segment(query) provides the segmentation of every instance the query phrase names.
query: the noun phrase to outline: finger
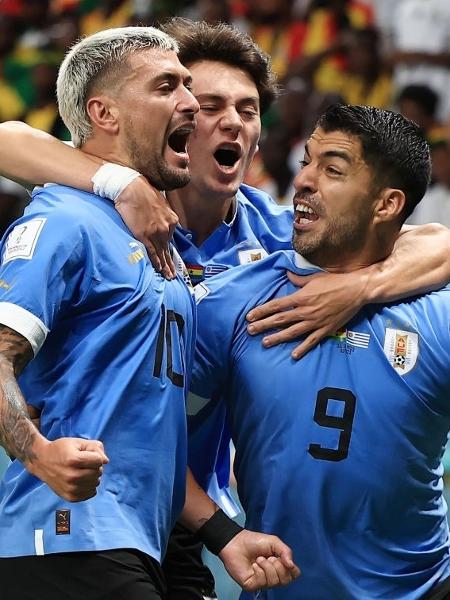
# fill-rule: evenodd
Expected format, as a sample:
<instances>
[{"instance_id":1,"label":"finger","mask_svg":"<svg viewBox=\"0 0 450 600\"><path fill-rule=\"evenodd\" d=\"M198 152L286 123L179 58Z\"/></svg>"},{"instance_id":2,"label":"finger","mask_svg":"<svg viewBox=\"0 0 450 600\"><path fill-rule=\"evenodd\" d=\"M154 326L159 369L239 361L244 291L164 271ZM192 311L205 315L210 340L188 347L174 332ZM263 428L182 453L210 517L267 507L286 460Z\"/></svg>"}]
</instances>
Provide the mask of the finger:
<instances>
[{"instance_id":1,"label":"finger","mask_svg":"<svg viewBox=\"0 0 450 600\"><path fill-rule=\"evenodd\" d=\"M248 592L256 591L267 587L267 583L264 570L255 562L251 564L252 566L253 573L248 579L244 581L243 585L243 589Z\"/></svg>"},{"instance_id":2,"label":"finger","mask_svg":"<svg viewBox=\"0 0 450 600\"><path fill-rule=\"evenodd\" d=\"M67 474L67 481L77 489L88 489L93 487L97 487L100 481L103 471L101 467L95 468L83 468L74 469Z\"/></svg>"},{"instance_id":3,"label":"finger","mask_svg":"<svg viewBox=\"0 0 450 600\"><path fill-rule=\"evenodd\" d=\"M164 251L165 262L169 270L170 274L170 278L173 279L176 277L176 270L174 262L168 245L165 246Z\"/></svg>"},{"instance_id":4,"label":"finger","mask_svg":"<svg viewBox=\"0 0 450 600\"><path fill-rule=\"evenodd\" d=\"M77 471L63 474L60 493L67 497L73 498L77 501L91 497L95 495L101 479L101 475L98 471L88 470L79 470Z\"/></svg>"},{"instance_id":5,"label":"finger","mask_svg":"<svg viewBox=\"0 0 450 600\"><path fill-rule=\"evenodd\" d=\"M292 283L298 287L303 287L307 284L314 279L321 277L324 274L317 273L310 275L298 275L290 271L287 271L287 277Z\"/></svg>"},{"instance_id":6,"label":"finger","mask_svg":"<svg viewBox=\"0 0 450 600\"><path fill-rule=\"evenodd\" d=\"M246 316L247 320L251 322L258 321L266 317L293 307L295 304L291 296L284 296L284 297L275 299L268 302L260 306L253 308Z\"/></svg>"},{"instance_id":7,"label":"finger","mask_svg":"<svg viewBox=\"0 0 450 600\"><path fill-rule=\"evenodd\" d=\"M295 565L292 562L292 567L288 567L282 563L281 558L269 557L267 562L271 563L277 574L278 582L279 583L274 585L284 586L292 582L295 578L293 571L295 569ZM267 578L267 572L266 575Z\"/></svg>"},{"instance_id":8,"label":"finger","mask_svg":"<svg viewBox=\"0 0 450 600\"><path fill-rule=\"evenodd\" d=\"M172 275L172 271L170 266L167 261L168 259L166 249L167 247L165 243L158 243L154 242L154 249L156 257L159 262L160 267L159 271L164 278L169 280L173 278Z\"/></svg>"},{"instance_id":9,"label":"finger","mask_svg":"<svg viewBox=\"0 0 450 600\"><path fill-rule=\"evenodd\" d=\"M108 464L109 460L105 452L103 443L99 440L82 440L86 443L81 448L86 451L97 452L101 456L102 460L102 464Z\"/></svg>"},{"instance_id":10,"label":"finger","mask_svg":"<svg viewBox=\"0 0 450 600\"><path fill-rule=\"evenodd\" d=\"M72 463L68 463L80 469L96 469L108 462L108 459L98 451L93 451L81 450L77 457Z\"/></svg>"},{"instance_id":11,"label":"finger","mask_svg":"<svg viewBox=\"0 0 450 600\"><path fill-rule=\"evenodd\" d=\"M250 324L247 326L247 330L251 335L255 335L271 329L276 329L285 327L292 324L296 324L303 320L305 316L302 309L297 309L293 308L293 309L274 315Z\"/></svg>"},{"instance_id":12,"label":"finger","mask_svg":"<svg viewBox=\"0 0 450 600\"><path fill-rule=\"evenodd\" d=\"M301 572L298 566L294 563L291 549L280 541L279 543L285 547L279 551L279 560L283 566L289 573L291 578L295 579L299 576Z\"/></svg>"},{"instance_id":13,"label":"finger","mask_svg":"<svg viewBox=\"0 0 450 600\"><path fill-rule=\"evenodd\" d=\"M318 345L322 340L330 335L329 329L323 329L314 331L300 344L294 349L291 355L294 360L298 360L304 356L312 349Z\"/></svg>"},{"instance_id":14,"label":"finger","mask_svg":"<svg viewBox=\"0 0 450 600\"><path fill-rule=\"evenodd\" d=\"M301 322L290 326L282 330L275 332L263 337L262 344L265 348L269 348L282 343L288 342L299 339L303 335L308 332L311 328L308 322Z\"/></svg>"},{"instance_id":15,"label":"finger","mask_svg":"<svg viewBox=\"0 0 450 600\"><path fill-rule=\"evenodd\" d=\"M264 557L258 557L256 561L259 567L264 571L264 575L266 580L266 587L272 587L278 586L282 583L279 578L278 571L275 565L274 561L279 560L275 557L266 558Z\"/></svg>"},{"instance_id":16,"label":"finger","mask_svg":"<svg viewBox=\"0 0 450 600\"><path fill-rule=\"evenodd\" d=\"M171 239L178 223L179 223L179 220L178 216L175 212L171 210L169 222L169 240Z\"/></svg>"},{"instance_id":17,"label":"finger","mask_svg":"<svg viewBox=\"0 0 450 600\"><path fill-rule=\"evenodd\" d=\"M162 268L161 262L157 252L155 246L148 241L146 245L146 247L148 254L150 260L156 272L160 273Z\"/></svg>"}]
</instances>

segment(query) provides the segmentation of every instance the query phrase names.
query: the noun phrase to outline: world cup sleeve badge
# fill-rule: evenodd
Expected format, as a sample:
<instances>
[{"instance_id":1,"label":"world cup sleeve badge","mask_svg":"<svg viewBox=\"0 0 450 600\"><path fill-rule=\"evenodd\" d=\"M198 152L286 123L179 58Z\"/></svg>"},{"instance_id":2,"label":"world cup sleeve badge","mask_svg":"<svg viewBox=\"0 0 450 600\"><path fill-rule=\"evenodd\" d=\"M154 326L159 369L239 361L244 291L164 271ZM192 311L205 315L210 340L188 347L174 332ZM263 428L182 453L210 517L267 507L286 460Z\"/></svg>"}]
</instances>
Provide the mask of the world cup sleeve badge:
<instances>
[{"instance_id":1,"label":"world cup sleeve badge","mask_svg":"<svg viewBox=\"0 0 450 600\"><path fill-rule=\"evenodd\" d=\"M397 330L399 329L386 328L385 333L384 348L384 352L395 371L401 376L405 375L413 369L416 364L419 352L419 337L417 333L409 331Z\"/></svg>"}]
</instances>

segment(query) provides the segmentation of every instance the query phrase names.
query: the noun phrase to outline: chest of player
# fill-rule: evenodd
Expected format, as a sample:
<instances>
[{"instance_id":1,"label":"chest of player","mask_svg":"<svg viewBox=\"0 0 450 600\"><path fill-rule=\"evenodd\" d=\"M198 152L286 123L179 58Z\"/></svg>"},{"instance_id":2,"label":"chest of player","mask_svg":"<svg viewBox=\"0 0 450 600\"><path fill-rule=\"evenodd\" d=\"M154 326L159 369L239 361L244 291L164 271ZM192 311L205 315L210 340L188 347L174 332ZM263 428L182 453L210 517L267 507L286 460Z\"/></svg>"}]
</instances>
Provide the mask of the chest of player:
<instances>
[{"instance_id":1,"label":"chest of player","mask_svg":"<svg viewBox=\"0 0 450 600\"><path fill-rule=\"evenodd\" d=\"M261 337L249 337L244 330L237 334L234 344L232 382L228 394L228 407L235 442L245 448L250 432L257 432L258 442L251 451L253 456L259 452L262 463L267 452L289 448L288 459L298 474L298 466L318 462L325 471L329 465L339 464L338 472L363 482L375 464L376 470L396 479L399 470L407 470L424 456L439 458L449 426L449 414L445 380L439 379L429 367L430 349L425 347L421 358L419 334L389 327L380 319L374 323L363 321L329 338L296 363L290 356L297 341L269 349L261 347ZM356 457L359 464L367 464L372 468L354 470L352 460Z\"/></svg>"}]
</instances>

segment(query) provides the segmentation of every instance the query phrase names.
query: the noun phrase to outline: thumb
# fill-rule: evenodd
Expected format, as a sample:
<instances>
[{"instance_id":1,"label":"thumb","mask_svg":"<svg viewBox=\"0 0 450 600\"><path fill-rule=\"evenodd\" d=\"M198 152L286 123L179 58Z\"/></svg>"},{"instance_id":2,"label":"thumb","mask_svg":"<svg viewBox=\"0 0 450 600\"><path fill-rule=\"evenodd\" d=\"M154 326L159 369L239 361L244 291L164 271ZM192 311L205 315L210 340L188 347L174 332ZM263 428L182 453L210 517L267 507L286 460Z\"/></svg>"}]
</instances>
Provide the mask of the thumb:
<instances>
[{"instance_id":1,"label":"thumb","mask_svg":"<svg viewBox=\"0 0 450 600\"><path fill-rule=\"evenodd\" d=\"M314 279L321 276L321 274L317 274L317 273L309 275L299 275L294 273L290 271L287 271L287 275L289 279L292 283L298 287L303 287L308 283Z\"/></svg>"},{"instance_id":2,"label":"thumb","mask_svg":"<svg viewBox=\"0 0 450 600\"><path fill-rule=\"evenodd\" d=\"M289 546L283 543L279 538L275 537L275 538L272 542L272 552L274 556L278 557L285 566L289 569L295 568L295 564L293 560L292 551Z\"/></svg>"}]
</instances>

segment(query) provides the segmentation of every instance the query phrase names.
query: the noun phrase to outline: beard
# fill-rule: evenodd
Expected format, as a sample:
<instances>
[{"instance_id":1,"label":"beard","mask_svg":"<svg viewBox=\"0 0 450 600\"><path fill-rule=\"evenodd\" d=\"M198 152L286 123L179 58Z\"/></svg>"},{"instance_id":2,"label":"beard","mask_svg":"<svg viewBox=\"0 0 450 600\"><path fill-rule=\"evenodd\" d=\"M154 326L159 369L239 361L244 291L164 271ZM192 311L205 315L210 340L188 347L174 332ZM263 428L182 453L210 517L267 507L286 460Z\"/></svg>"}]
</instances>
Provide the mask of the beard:
<instances>
[{"instance_id":1,"label":"beard","mask_svg":"<svg viewBox=\"0 0 450 600\"><path fill-rule=\"evenodd\" d=\"M188 169L170 167L162 155L154 152L152 156L142 150L141 146L137 141L140 135L136 135L130 126L125 129L125 140L128 153L133 168L141 173L149 182L152 186L161 191L168 191L183 187L190 181L190 174Z\"/></svg>"},{"instance_id":2,"label":"beard","mask_svg":"<svg viewBox=\"0 0 450 600\"><path fill-rule=\"evenodd\" d=\"M364 247L366 240L369 224L371 220L371 214L369 210L364 210L348 218L342 218L330 220L323 231L318 233L310 232L302 233L294 230L292 238L292 243L295 251L300 254L310 262L318 266L323 267L336 262L336 258L350 254L354 254Z\"/></svg>"}]
</instances>

